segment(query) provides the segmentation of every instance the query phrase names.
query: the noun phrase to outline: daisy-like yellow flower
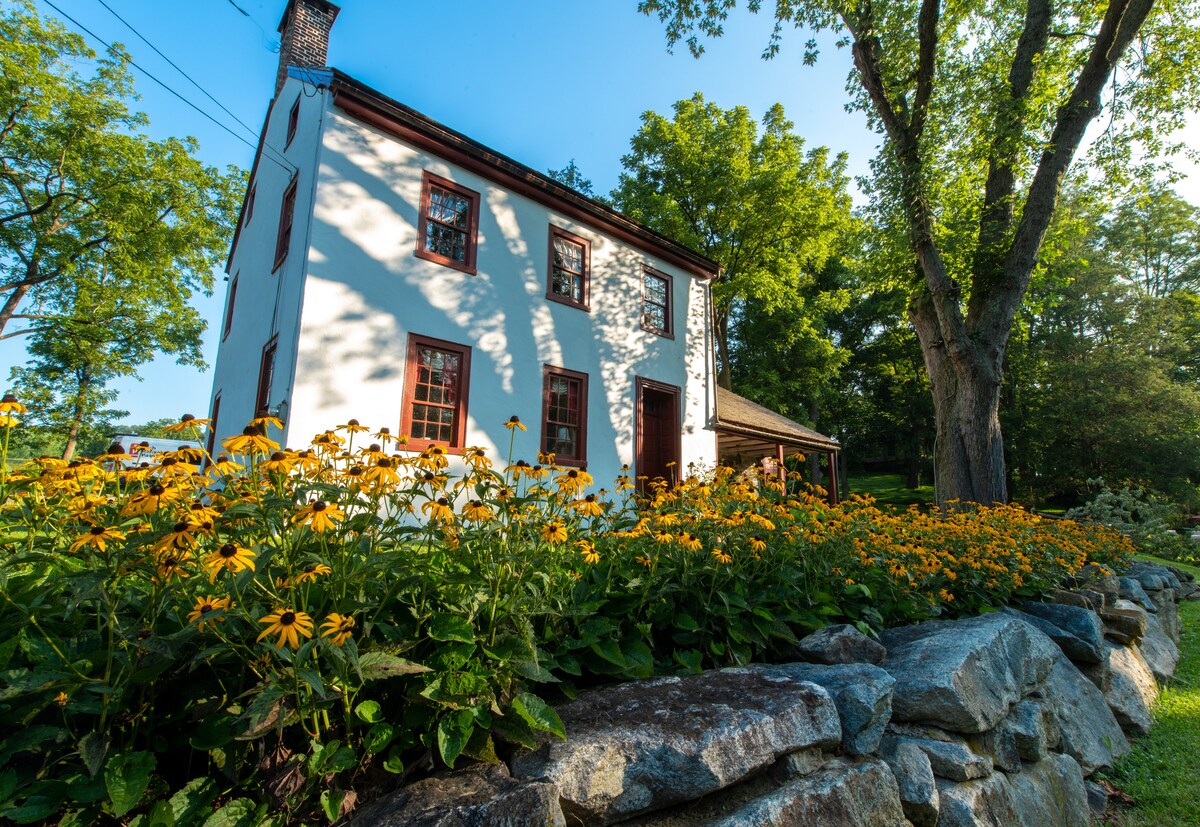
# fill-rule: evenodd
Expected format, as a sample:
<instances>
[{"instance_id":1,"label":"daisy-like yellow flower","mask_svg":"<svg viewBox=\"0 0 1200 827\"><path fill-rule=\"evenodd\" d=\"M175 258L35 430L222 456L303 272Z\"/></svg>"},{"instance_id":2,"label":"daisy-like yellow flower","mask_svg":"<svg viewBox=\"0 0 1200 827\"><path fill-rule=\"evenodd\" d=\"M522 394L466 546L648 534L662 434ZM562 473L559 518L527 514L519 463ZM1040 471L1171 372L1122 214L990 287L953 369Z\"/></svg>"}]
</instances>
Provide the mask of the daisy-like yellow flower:
<instances>
[{"instance_id":1,"label":"daisy-like yellow flower","mask_svg":"<svg viewBox=\"0 0 1200 827\"><path fill-rule=\"evenodd\" d=\"M712 555L718 563L727 565L732 563L732 557L720 549L713 549Z\"/></svg>"},{"instance_id":2,"label":"daisy-like yellow flower","mask_svg":"<svg viewBox=\"0 0 1200 827\"><path fill-rule=\"evenodd\" d=\"M602 515L603 511L603 506L594 493L572 503L572 508L577 512L583 515L591 517L598 517Z\"/></svg>"},{"instance_id":3,"label":"daisy-like yellow flower","mask_svg":"<svg viewBox=\"0 0 1200 827\"><path fill-rule=\"evenodd\" d=\"M372 434L373 438L378 440L385 445L389 443L397 440L396 436L391 433L389 427L382 427L376 433Z\"/></svg>"},{"instance_id":4,"label":"daisy-like yellow flower","mask_svg":"<svg viewBox=\"0 0 1200 827\"><path fill-rule=\"evenodd\" d=\"M478 447L469 447L464 450L463 455L463 460L477 472L491 468L492 464L491 460L487 457L485 449Z\"/></svg>"},{"instance_id":5,"label":"daisy-like yellow flower","mask_svg":"<svg viewBox=\"0 0 1200 827\"><path fill-rule=\"evenodd\" d=\"M256 643L273 634L278 634L278 638L275 643L275 648L282 648L285 643L295 650L300 647L300 636L311 639L313 624L312 618L304 612L286 608L280 608L258 620L261 623L270 625L258 635Z\"/></svg>"},{"instance_id":6,"label":"daisy-like yellow flower","mask_svg":"<svg viewBox=\"0 0 1200 827\"><path fill-rule=\"evenodd\" d=\"M585 470L572 468L555 478L555 482L561 493L567 496L574 496L592 484L593 479Z\"/></svg>"},{"instance_id":7,"label":"daisy-like yellow flower","mask_svg":"<svg viewBox=\"0 0 1200 827\"><path fill-rule=\"evenodd\" d=\"M345 519L345 513L336 506L321 500L316 500L298 511L293 518L293 523L297 525L308 525L315 533L324 533L336 527L337 523Z\"/></svg>"},{"instance_id":8,"label":"daisy-like yellow flower","mask_svg":"<svg viewBox=\"0 0 1200 827\"><path fill-rule=\"evenodd\" d=\"M291 578L290 585L294 586L309 581L315 581L318 576L327 575L332 573L332 569L327 565L323 563L316 563L308 566L302 571Z\"/></svg>"},{"instance_id":9,"label":"daisy-like yellow flower","mask_svg":"<svg viewBox=\"0 0 1200 827\"><path fill-rule=\"evenodd\" d=\"M92 546L102 552L106 551L107 543L124 541L127 537L124 533L112 527L104 526L93 526L89 531L81 535L70 545L69 550L73 552L82 550L85 546Z\"/></svg>"},{"instance_id":10,"label":"daisy-like yellow flower","mask_svg":"<svg viewBox=\"0 0 1200 827\"><path fill-rule=\"evenodd\" d=\"M594 545L591 541L585 540L578 540L575 544L586 563L591 564L599 563L601 558L599 554L595 549Z\"/></svg>"},{"instance_id":11,"label":"daisy-like yellow flower","mask_svg":"<svg viewBox=\"0 0 1200 827\"><path fill-rule=\"evenodd\" d=\"M11 414L24 414L27 410L25 406L19 402L16 396L12 393L6 393L0 400L0 414L8 415Z\"/></svg>"},{"instance_id":12,"label":"daisy-like yellow flower","mask_svg":"<svg viewBox=\"0 0 1200 827\"><path fill-rule=\"evenodd\" d=\"M164 434L171 434L180 433L195 428L205 427L211 424L211 419L199 419L189 413L183 415L179 422L166 426L162 429Z\"/></svg>"},{"instance_id":13,"label":"daisy-like yellow flower","mask_svg":"<svg viewBox=\"0 0 1200 827\"><path fill-rule=\"evenodd\" d=\"M181 495L179 490L173 487L168 487L158 483L134 495L120 511L122 517L137 516L142 516L154 513L162 506L177 501Z\"/></svg>"},{"instance_id":14,"label":"daisy-like yellow flower","mask_svg":"<svg viewBox=\"0 0 1200 827\"><path fill-rule=\"evenodd\" d=\"M748 539L748 542L752 550L756 552L762 552L766 550L766 542L757 536L753 536Z\"/></svg>"},{"instance_id":15,"label":"daisy-like yellow flower","mask_svg":"<svg viewBox=\"0 0 1200 827\"><path fill-rule=\"evenodd\" d=\"M114 462L127 461L133 458L128 454L123 446L118 442L113 442L101 456L97 457L97 461L102 462Z\"/></svg>"},{"instance_id":16,"label":"daisy-like yellow flower","mask_svg":"<svg viewBox=\"0 0 1200 827\"><path fill-rule=\"evenodd\" d=\"M61 707L65 707L69 701L69 697L65 691L60 691L53 699L55 703Z\"/></svg>"},{"instance_id":17,"label":"daisy-like yellow flower","mask_svg":"<svg viewBox=\"0 0 1200 827\"><path fill-rule=\"evenodd\" d=\"M701 550L702 544L699 538L688 532L681 532L677 537L677 542L684 548L693 552Z\"/></svg>"},{"instance_id":18,"label":"daisy-like yellow flower","mask_svg":"<svg viewBox=\"0 0 1200 827\"><path fill-rule=\"evenodd\" d=\"M233 475L243 470L243 466L230 460L227 455L222 454L217 457L207 470L208 474L213 477Z\"/></svg>"},{"instance_id":19,"label":"daisy-like yellow flower","mask_svg":"<svg viewBox=\"0 0 1200 827\"><path fill-rule=\"evenodd\" d=\"M400 461L384 456L379 456L373 465L367 468L364 474L364 479L377 487L384 487L398 485L402 481L398 471Z\"/></svg>"},{"instance_id":20,"label":"daisy-like yellow flower","mask_svg":"<svg viewBox=\"0 0 1200 827\"><path fill-rule=\"evenodd\" d=\"M494 514L491 508L486 504L480 500L471 500L462 507L462 515L464 519L470 522L485 522L492 519Z\"/></svg>"},{"instance_id":21,"label":"daisy-like yellow flower","mask_svg":"<svg viewBox=\"0 0 1200 827\"><path fill-rule=\"evenodd\" d=\"M188 615L188 622L197 622L199 631L203 631L208 626L213 626L218 622L223 622L224 618L222 612L231 607L231 597L220 598L214 597L198 597L192 610ZM210 616L215 611L216 615Z\"/></svg>"},{"instance_id":22,"label":"daisy-like yellow flower","mask_svg":"<svg viewBox=\"0 0 1200 827\"><path fill-rule=\"evenodd\" d=\"M186 553L194 549L198 546L199 541L195 534L200 527L195 524L185 521L181 521L176 523L172 530L166 533L153 544L152 549L156 554L164 554L182 551Z\"/></svg>"},{"instance_id":23,"label":"daisy-like yellow flower","mask_svg":"<svg viewBox=\"0 0 1200 827\"><path fill-rule=\"evenodd\" d=\"M254 552L233 543L226 543L205 558L203 564L210 571L210 582L214 581L218 573L223 569L235 572L253 568L253 559L257 556Z\"/></svg>"},{"instance_id":24,"label":"daisy-like yellow flower","mask_svg":"<svg viewBox=\"0 0 1200 827\"><path fill-rule=\"evenodd\" d=\"M278 443L268 438L262 431L261 426L247 425L243 430L242 434L227 438L222 443L223 448L233 454L248 455L254 455L258 454L269 455L280 447Z\"/></svg>"},{"instance_id":25,"label":"daisy-like yellow flower","mask_svg":"<svg viewBox=\"0 0 1200 827\"><path fill-rule=\"evenodd\" d=\"M199 470L197 466L189 463L183 462L172 456L164 456L161 460L159 466L155 470L163 481L171 480L172 481L191 476Z\"/></svg>"},{"instance_id":26,"label":"daisy-like yellow flower","mask_svg":"<svg viewBox=\"0 0 1200 827\"><path fill-rule=\"evenodd\" d=\"M336 646L341 647L352 635L355 622L353 616L330 613L321 625L322 631L321 636L327 638Z\"/></svg>"},{"instance_id":27,"label":"daisy-like yellow flower","mask_svg":"<svg viewBox=\"0 0 1200 827\"><path fill-rule=\"evenodd\" d=\"M439 445L432 445L420 453L413 461L417 466L435 471L443 469L448 466L448 461L446 449Z\"/></svg>"},{"instance_id":28,"label":"daisy-like yellow flower","mask_svg":"<svg viewBox=\"0 0 1200 827\"><path fill-rule=\"evenodd\" d=\"M349 433L361 433L368 432L369 428L360 424L359 420L352 418L347 423L337 426L337 430L343 430Z\"/></svg>"},{"instance_id":29,"label":"daisy-like yellow flower","mask_svg":"<svg viewBox=\"0 0 1200 827\"><path fill-rule=\"evenodd\" d=\"M334 453L341 446L345 444L346 440L340 436L331 431L327 431L313 437L312 442L313 446L319 451L325 454Z\"/></svg>"},{"instance_id":30,"label":"daisy-like yellow flower","mask_svg":"<svg viewBox=\"0 0 1200 827\"><path fill-rule=\"evenodd\" d=\"M556 521L551 521L543 526L540 531L540 535L543 540L550 543L564 543L568 538L568 532L566 527L562 522Z\"/></svg>"},{"instance_id":31,"label":"daisy-like yellow flower","mask_svg":"<svg viewBox=\"0 0 1200 827\"><path fill-rule=\"evenodd\" d=\"M301 471L301 473L311 476L318 474L325 466L324 461L313 451L306 449L295 453L294 457L296 461L297 466Z\"/></svg>"},{"instance_id":32,"label":"daisy-like yellow flower","mask_svg":"<svg viewBox=\"0 0 1200 827\"><path fill-rule=\"evenodd\" d=\"M435 500L431 499L421 505L421 511L425 513L429 518L431 522L452 523L454 520L454 513L451 508L449 500L445 497L440 497Z\"/></svg>"},{"instance_id":33,"label":"daisy-like yellow flower","mask_svg":"<svg viewBox=\"0 0 1200 827\"><path fill-rule=\"evenodd\" d=\"M297 464L298 460L292 452L284 451L276 451L271 454L269 459L263 462L259 466L260 470L269 473L275 473L285 475L290 474L292 470Z\"/></svg>"},{"instance_id":34,"label":"daisy-like yellow flower","mask_svg":"<svg viewBox=\"0 0 1200 827\"><path fill-rule=\"evenodd\" d=\"M278 418L269 414L266 410L260 410L250 422L249 425L262 429L263 434L267 426L272 426L279 430L284 429L284 423Z\"/></svg>"},{"instance_id":35,"label":"daisy-like yellow flower","mask_svg":"<svg viewBox=\"0 0 1200 827\"><path fill-rule=\"evenodd\" d=\"M510 430L514 430L518 429L521 431L526 431L527 429L520 421L519 417L513 414L508 421L504 423L504 427Z\"/></svg>"},{"instance_id":36,"label":"daisy-like yellow flower","mask_svg":"<svg viewBox=\"0 0 1200 827\"><path fill-rule=\"evenodd\" d=\"M186 579L191 575L184 567L189 555L185 553L179 555L168 554L158 559L157 578L159 582L165 582L173 578Z\"/></svg>"}]
</instances>

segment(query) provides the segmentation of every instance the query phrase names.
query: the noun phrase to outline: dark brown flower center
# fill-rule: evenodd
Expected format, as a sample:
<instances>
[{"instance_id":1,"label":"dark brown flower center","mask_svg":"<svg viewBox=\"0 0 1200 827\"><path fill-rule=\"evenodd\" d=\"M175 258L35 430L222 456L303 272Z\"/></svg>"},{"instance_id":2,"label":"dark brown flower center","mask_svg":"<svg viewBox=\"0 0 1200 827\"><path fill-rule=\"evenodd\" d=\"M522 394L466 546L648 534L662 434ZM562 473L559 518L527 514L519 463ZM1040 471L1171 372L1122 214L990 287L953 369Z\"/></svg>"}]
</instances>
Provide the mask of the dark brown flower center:
<instances>
[{"instance_id":1,"label":"dark brown flower center","mask_svg":"<svg viewBox=\"0 0 1200 827\"><path fill-rule=\"evenodd\" d=\"M231 543L227 543L220 548L219 553L221 557L228 559L236 557L238 551L237 546Z\"/></svg>"},{"instance_id":2,"label":"dark brown flower center","mask_svg":"<svg viewBox=\"0 0 1200 827\"><path fill-rule=\"evenodd\" d=\"M285 458L284 453L277 451L270 456L271 461L279 462Z\"/></svg>"},{"instance_id":3,"label":"dark brown flower center","mask_svg":"<svg viewBox=\"0 0 1200 827\"><path fill-rule=\"evenodd\" d=\"M348 473L352 476L361 476L364 472L364 468L358 465L354 465L348 469Z\"/></svg>"},{"instance_id":4,"label":"dark brown flower center","mask_svg":"<svg viewBox=\"0 0 1200 827\"><path fill-rule=\"evenodd\" d=\"M90 533L94 536L100 536L104 534L107 528L100 526L95 526L90 529Z\"/></svg>"},{"instance_id":5,"label":"dark brown flower center","mask_svg":"<svg viewBox=\"0 0 1200 827\"><path fill-rule=\"evenodd\" d=\"M165 492L165 487L159 484L155 484L147 491L151 496L158 497L162 496Z\"/></svg>"},{"instance_id":6,"label":"dark brown flower center","mask_svg":"<svg viewBox=\"0 0 1200 827\"><path fill-rule=\"evenodd\" d=\"M179 522L174 526L173 531L176 533L181 533L186 532L189 527L189 524L185 522Z\"/></svg>"},{"instance_id":7,"label":"dark brown flower center","mask_svg":"<svg viewBox=\"0 0 1200 827\"><path fill-rule=\"evenodd\" d=\"M576 479L578 476L578 470L572 469L567 474L568 478L572 479Z\"/></svg>"},{"instance_id":8,"label":"dark brown flower center","mask_svg":"<svg viewBox=\"0 0 1200 827\"><path fill-rule=\"evenodd\" d=\"M376 465L381 468L391 468L392 464L391 460L385 457L378 460Z\"/></svg>"},{"instance_id":9,"label":"dark brown flower center","mask_svg":"<svg viewBox=\"0 0 1200 827\"><path fill-rule=\"evenodd\" d=\"M311 507L313 512L322 512L327 509L328 506L326 502L319 500L314 502Z\"/></svg>"},{"instance_id":10,"label":"dark brown flower center","mask_svg":"<svg viewBox=\"0 0 1200 827\"><path fill-rule=\"evenodd\" d=\"M182 422L190 422L195 420L196 418L193 414L187 413L182 416L181 419Z\"/></svg>"},{"instance_id":11,"label":"dark brown flower center","mask_svg":"<svg viewBox=\"0 0 1200 827\"><path fill-rule=\"evenodd\" d=\"M282 626L289 626L294 624L297 619L296 613L291 611L287 611L280 616L279 623Z\"/></svg>"}]
</instances>

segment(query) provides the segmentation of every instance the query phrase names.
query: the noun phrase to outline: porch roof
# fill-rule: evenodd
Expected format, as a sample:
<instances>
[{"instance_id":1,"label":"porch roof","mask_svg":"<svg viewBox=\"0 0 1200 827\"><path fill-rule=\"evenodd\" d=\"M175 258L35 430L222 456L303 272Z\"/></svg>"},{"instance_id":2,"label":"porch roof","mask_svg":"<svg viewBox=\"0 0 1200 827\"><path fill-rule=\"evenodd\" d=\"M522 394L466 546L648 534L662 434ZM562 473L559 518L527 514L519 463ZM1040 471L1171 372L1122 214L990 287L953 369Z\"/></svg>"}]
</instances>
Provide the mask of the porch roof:
<instances>
[{"instance_id":1,"label":"porch roof","mask_svg":"<svg viewBox=\"0 0 1200 827\"><path fill-rule=\"evenodd\" d=\"M717 420L713 428L719 435L733 441L744 441L748 443L763 443L784 444L807 450L825 452L837 452L841 450L840 442L793 421L784 416L723 388L717 388Z\"/></svg>"}]
</instances>

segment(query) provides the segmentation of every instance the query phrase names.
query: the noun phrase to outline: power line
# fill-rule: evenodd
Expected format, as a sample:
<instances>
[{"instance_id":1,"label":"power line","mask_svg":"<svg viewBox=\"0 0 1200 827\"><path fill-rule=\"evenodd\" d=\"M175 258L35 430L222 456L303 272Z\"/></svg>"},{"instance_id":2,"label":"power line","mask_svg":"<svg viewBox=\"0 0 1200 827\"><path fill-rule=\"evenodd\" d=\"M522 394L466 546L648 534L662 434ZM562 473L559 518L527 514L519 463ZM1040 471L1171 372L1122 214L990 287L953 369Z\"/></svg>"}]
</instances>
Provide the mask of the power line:
<instances>
[{"instance_id":1,"label":"power line","mask_svg":"<svg viewBox=\"0 0 1200 827\"><path fill-rule=\"evenodd\" d=\"M167 91L217 126L229 133L231 136L257 151L258 147L178 92L133 60L131 56L123 56L123 59L136 68ZM113 50L113 46L67 14L50 0L43 0L47 5L82 31L87 34L110 50ZM266 156L290 174L299 170L285 160L279 160L270 156Z\"/></svg>"}]
</instances>

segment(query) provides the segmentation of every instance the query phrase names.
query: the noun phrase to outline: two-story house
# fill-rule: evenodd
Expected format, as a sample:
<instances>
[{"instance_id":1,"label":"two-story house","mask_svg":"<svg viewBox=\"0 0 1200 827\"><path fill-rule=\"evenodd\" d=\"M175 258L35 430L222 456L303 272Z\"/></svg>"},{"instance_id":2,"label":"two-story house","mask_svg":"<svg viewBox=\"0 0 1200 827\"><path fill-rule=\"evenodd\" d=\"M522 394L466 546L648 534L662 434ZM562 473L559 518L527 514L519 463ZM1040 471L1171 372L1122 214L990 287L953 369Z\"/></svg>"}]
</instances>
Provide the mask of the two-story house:
<instances>
[{"instance_id":1,"label":"two-story house","mask_svg":"<svg viewBox=\"0 0 1200 827\"><path fill-rule=\"evenodd\" d=\"M679 466L716 464L720 432L740 443L757 438L772 456L786 446L833 451L837 443L778 417L798 432L720 419L721 410L777 416L716 388L709 285L719 270L715 262L324 65L337 6L321 0L289 0L281 25L280 67L227 268L229 284L210 409L217 439L237 433L258 410L270 409L286 422L285 441L296 446L349 418L408 437L408 448L481 446L503 461L511 434L503 425L514 415L529 429L519 440L518 454L531 460L538 450L553 452L562 466L586 466L600 484L608 484L625 464L645 476L676 476Z\"/></svg>"}]
</instances>

